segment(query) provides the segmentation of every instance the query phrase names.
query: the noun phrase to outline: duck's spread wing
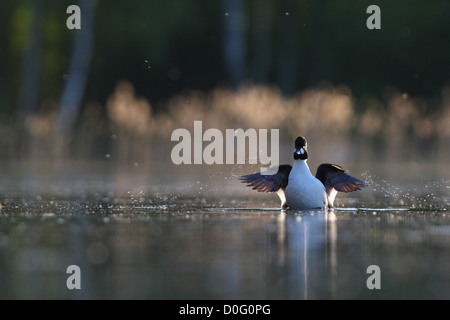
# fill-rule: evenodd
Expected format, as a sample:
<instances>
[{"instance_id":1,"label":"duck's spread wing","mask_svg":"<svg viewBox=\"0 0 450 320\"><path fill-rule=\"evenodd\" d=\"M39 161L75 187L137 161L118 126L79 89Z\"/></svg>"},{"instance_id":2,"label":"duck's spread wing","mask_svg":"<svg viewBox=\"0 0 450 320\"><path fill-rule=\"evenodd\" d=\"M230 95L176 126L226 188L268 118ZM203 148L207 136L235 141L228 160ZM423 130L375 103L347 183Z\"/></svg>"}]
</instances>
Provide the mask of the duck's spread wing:
<instances>
[{"instance_id":1,"label":"duck's spread wing","mask_svg":"<svg viewBox=\"0 0 450 320\"><path fill-rule=\"evenodd\" d=\"M280 189L284 190L288 184L288 180L289 174L292 168L292 165L280 165L276 174L270 175L261 174L260 172L252 174L239 176L238 179L253 189L262 192L276 192L280 190Z\"/></svg>"},{"instance_id":2,"label":"duck's spread wing","mask_svg":"<svg viewBox=\"0 0 450 320\"><path fill-rule=\"evenodd\" d=\"M334 164L322 164L317 168L316 178L320 180L324 185L326 189L327 194L333 193L333 189L337 191L346 193L356 191L362 188L367 186L367 183L353 177L346 173L344 169L338 165Z\"/></svg>"}]
</instances>

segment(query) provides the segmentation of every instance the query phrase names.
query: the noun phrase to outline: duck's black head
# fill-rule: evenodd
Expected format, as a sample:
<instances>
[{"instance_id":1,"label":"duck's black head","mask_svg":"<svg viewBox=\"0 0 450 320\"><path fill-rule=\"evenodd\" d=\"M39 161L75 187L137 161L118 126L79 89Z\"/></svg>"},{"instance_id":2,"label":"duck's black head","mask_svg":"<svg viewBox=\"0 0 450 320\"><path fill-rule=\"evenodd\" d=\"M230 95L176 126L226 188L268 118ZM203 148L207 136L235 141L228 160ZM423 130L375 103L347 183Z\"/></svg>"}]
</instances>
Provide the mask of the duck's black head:
<instances>
[{"instance_id":1,"label":"duck's black head","mask_svg":"<svg viewBox=\"0 0 450 320\"><path fill-rule=\"evenodd\" d=\"M296 160L301 159L301 160L305 160L308 158L307 147L307 142L305 138L301 136L299 136L295 141L294 159Z\"/></svg>"}]
</instances>

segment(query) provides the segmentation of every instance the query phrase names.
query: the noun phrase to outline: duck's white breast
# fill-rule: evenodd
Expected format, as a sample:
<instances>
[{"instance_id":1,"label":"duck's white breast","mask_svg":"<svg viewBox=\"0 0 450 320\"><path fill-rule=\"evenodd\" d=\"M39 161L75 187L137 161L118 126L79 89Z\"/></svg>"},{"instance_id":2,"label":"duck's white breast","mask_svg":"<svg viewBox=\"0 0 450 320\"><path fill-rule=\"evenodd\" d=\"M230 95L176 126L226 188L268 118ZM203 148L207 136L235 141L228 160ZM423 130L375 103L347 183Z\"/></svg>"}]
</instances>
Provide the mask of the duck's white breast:
<instances>
[{"instance_id":1,"label":"duck's white breast","mask_svg":"<svg viewBox=\"0 0 450 320\"><path fill-rule=\"evenodd\" d=\"M293 209L308 209L325 208L327 203L326 193L324 185L312 175L307 165L305 160L297 160L294 164L289 176L288 186L286 188L285 192L287 205Z\"/></svg>"}]
</instances>

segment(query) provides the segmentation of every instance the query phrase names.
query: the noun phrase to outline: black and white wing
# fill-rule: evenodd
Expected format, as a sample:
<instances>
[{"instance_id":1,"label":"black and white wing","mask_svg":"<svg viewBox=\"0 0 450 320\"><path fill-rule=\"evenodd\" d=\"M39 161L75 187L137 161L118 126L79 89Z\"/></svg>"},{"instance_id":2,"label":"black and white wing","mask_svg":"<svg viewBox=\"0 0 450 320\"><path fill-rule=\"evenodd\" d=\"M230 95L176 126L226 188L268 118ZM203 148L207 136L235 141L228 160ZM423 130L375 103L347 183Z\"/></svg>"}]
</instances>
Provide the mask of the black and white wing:
<instances>
[{"instance_id":1,"label":"black and white wing","mask_svg":"<svg viewBox=\"0 0 450 320\"><path fill-rule=\"evenodd\" d=\"M290 165L280 165L276 174L270 175L271 174L254 173L252 174L239 176L238 179L247 184L247 186L251 187L259 192L276 192L280 189L285 189L288 183L288 179L292 166Z\"/></svg>"},{"instance_id":2,"label":"black and white wing","mask_svg":"<svg viewBox=\"0 0 450 320\"><path fill-rule=\"evenodd\" d=\"M337 192L341 192L346 193L356 191L362 188L367 186L367 183L351 176L340 166L335 164L330 164L324 163L319 166L316 173L316 178L322 182L325 186L328 200L328 206L332 207Z\"/></svg>"},{"instance_id":3,"label":"black and white wing","mask_svg":"<svg viewBox=\"0 0 450 320\"><path fill-rule=\"evenodd\" d=\"M243 175L238 177L239 180L258 192L270 193L271 192L277 192L278 195L284 207L286 200L285 196L284 191L288 183L288 179L292 166L290 165L280 165L276 174L271 175L269 174L263 174L259 172L247 175Z\"/></svg>"}]
</instances>

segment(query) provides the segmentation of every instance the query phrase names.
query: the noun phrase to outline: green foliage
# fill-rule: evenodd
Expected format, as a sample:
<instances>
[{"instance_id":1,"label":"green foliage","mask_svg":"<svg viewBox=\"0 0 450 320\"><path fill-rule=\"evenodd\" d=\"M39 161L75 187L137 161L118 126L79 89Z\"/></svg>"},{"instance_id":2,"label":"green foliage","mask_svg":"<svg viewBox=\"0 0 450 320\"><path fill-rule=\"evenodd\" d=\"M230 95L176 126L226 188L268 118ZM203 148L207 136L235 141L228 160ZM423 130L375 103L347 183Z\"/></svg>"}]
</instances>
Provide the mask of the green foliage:
<instances>
[{"instance_id":1,"label":"green foliage","mask_svg":"<svg viewBox=\"0 0 450 320\"><path fill-rule=\"evenodd\" d=\"M450 68L448 57L450 50L450 1L436 0L431 3L415 0L406 2L392 1L356 1L344 0L322 1L294 1L243 1L245 53L245 80L278 85L285 94L291 94L326 83L348 85L356 98L371 96L383 99L383 90L390 85L412 96L422 96L427 99L439 97L443 88L449 82ZM160 108L157 102L189 89L208 91L229 81L224 63L224 28L228 1L184 0L153 1L135 0L106 1L101 0L97 8L95 26L95 50L85 100L105 103L118 81L125 80L132 82L138 92ZM0 1L0 69L0 109L13 113L16 107L23 66L22 59L28 47L28 29L36 1ZM73 31L64 27L67 16L65 10L71 1L40 0L45 9L42 33L43 49L41 65L42 79L40 101L53 100L55 106L60 96L72 49ZM368 30L366 26L366 7L374 3L381 7L382 30ZM268 43L267 47L261 46L261 38ZM177 72L176 78L169 76L170 72Z\"/></svg>"}]
</instances>

